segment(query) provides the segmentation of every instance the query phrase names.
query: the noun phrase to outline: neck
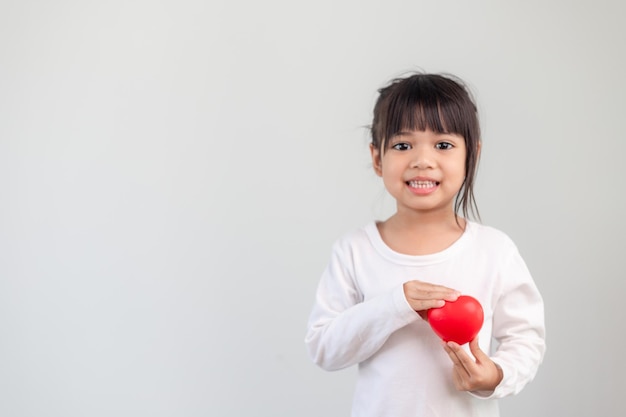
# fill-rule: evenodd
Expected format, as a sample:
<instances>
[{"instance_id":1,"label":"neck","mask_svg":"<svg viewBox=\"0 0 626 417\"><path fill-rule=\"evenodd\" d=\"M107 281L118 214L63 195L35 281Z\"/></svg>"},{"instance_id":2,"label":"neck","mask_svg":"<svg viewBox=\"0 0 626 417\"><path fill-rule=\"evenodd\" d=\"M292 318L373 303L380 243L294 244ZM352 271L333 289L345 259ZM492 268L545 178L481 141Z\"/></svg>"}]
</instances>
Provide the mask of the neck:
<instances>
[{"instance_id":1,"label":"neck","mask_svg":"<svg viewBox=\"0 0 626 417\"><path fill-rule=\"evenodd\" d=\"M404 210L399 207L397 212L386 221L390 222L406 230L419 231L429 231L434 232L444 230L452 230L456 229L462 231L465 229L465 219L456 215L453 209L428 212L418 212L414 210Z\"/></svg>"},{"instance_id":2,"label":"neck","mask_svg":"<svg viewBox=\"0 0 626 417\"><path fill-rule=\"evenodd\" d=\"M465 230L466 222L462 217L458 218L452 214L447 216L430 213L426 214L406 213L399 211L387 220L378 224L378 229L383 240L394 251L410 255L425 255L440 252L448 247L458 240Z\"/></svg>"}]
</instances>

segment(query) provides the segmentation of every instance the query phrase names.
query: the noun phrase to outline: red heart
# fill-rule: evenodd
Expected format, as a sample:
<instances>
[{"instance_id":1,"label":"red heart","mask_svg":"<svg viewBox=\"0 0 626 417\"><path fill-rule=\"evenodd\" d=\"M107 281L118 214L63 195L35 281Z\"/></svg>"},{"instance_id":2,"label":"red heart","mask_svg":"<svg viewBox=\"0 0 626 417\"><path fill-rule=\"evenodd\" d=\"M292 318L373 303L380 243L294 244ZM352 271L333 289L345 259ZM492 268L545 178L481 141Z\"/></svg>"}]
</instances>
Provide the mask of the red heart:
<instances>
[{"instance_id":1,"label":"red heart","mask_svg":"<svg viewBox=\"0 0 626 417\"><path fill-rule=\"evenodd\" d=\"M461 345L473 340L481 329L484 318L484 313L481 305L476 299L470 296L462 295L455 302L448 301L442 308L437 308L429 309L427 313L429 323L434 332L445 341L453 341Z\"/></svg>"}]
</instances>

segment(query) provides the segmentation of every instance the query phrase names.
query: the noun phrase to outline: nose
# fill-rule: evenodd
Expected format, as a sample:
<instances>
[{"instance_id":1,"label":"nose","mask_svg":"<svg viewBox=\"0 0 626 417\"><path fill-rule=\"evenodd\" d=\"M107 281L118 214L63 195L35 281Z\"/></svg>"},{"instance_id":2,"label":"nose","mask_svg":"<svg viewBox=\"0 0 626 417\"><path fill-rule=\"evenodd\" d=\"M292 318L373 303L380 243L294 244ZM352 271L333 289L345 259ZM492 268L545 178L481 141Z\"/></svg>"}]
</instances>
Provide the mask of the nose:
<instances>
[{"instance_id":1,"label":"nose","mask_svg":"<svg viewBox=\"0 0 626 417\"><path fill-rule=\"evenodd\" d=\"M413 157L411 161L411 168L422 169L433 168L434 162L431 154L428 150L422 149L415 149Z\"/></svg>"}]
</instances>

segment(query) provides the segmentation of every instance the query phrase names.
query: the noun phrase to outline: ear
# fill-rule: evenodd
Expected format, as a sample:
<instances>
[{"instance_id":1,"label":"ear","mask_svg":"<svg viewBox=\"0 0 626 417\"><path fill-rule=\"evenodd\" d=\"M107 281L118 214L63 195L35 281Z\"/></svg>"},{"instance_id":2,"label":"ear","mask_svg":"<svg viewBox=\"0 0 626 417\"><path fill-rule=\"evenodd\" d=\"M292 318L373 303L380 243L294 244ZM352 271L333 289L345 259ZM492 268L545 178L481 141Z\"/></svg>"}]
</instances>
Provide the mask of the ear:
<instances>
[{"instance_id":1,"label":"ear","mask_svg":"<svg viewBox=\"0 0 626 417\"><path fill-rule=\"evenodd\" d=\"M373 169L378 176L382 176L382 164L380 152L374 145L370 143L370 149L372 160Z\"/></svg>"},{"instance_id":2,"label":"ear","mask_svg":"<svg viewBox=\"0 0 626 417\"><path fill-rule=\"evenodd\" d=\"M479 140L477 144L477 155L476 153L477 158L475 159L479 160L480 158L482 146L482 140Z\"/></svg>"}]
</instances>

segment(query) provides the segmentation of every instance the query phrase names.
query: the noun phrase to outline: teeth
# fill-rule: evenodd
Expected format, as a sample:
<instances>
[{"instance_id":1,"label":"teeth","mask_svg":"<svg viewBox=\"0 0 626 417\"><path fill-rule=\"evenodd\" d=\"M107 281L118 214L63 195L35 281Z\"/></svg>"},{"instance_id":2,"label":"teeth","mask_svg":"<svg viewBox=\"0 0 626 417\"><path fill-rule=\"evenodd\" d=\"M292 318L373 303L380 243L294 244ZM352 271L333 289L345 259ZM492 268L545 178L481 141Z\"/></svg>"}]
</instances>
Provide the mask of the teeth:
<instances>
[{"instance_id":1,"label":"teeth","mask_svg":"<svg viewBox=\"0 0 626 417\"><path fill-rule=\"evenodd\" d=\"M436 187L437 183L433 181L409 181L408 183L410 187L415 188L431 188Z\"/></svg>"}]
</instances>

